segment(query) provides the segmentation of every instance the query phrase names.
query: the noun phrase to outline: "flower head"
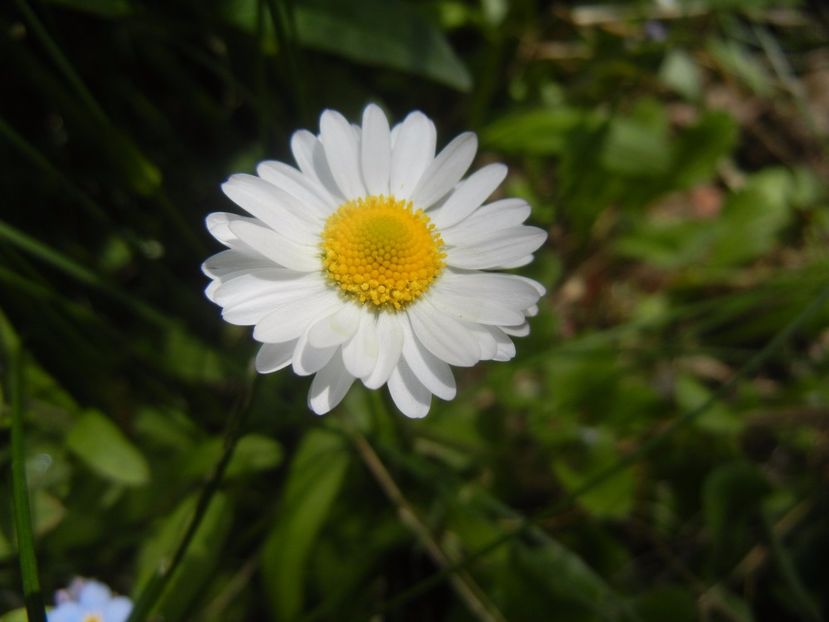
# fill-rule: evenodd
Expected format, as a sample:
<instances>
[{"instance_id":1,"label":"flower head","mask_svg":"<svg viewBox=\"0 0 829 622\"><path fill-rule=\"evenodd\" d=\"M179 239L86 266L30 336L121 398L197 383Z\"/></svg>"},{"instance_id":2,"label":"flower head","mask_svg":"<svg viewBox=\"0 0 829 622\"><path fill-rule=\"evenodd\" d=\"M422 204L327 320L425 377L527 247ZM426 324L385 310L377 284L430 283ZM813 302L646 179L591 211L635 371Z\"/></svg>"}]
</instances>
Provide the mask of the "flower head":
<instances>
[{"instance_id":1,"label":"flower head","mask_svg":"<svg viewBox=\"0 0 829 622\"><path fill-rule=\"evenodd\" d=\"M256 175L233 175L222 187L226 195L251 216L215 212L207 217L207 229L228 248L207 260L202 269L212 280L205 294L223 309L223 319L236 325L254 325L253 338L263 343L256 358L257 371L268 374L291 365L298 375L315 375L309 394L309 407L320 415L339 404L356 378L373 390L387 384L395 404L406 416L423 417L429 410L432 395L451 400L457 391L449 365L471 366L480 360L510 360L516 353L511 338L529 333L526 317L533 315L544 287L528 278L488 271L524 266L547 237L543 230L523 225L531 209L522 199L505 199L482 205L507 176L503 164L489 164L463 180L477 150L477 137L468 131L454 139L436 155L436 130L430 119L416 111L392 129L380 108L371 104L363 111L362 126L352 125L335 110L322 112L319 136L303 129L293 134L291 146L298 169L277 161L262 162Z\"/></svg>"},{"instance_id":2,"label":"flower head","mask_svg":"<svg viewBox=\"0 0 829 622\"><path fill-rule=\"evenodd\" d=\"M132 602L128 598L121 596L114 597L107 586L97 581L78 578L67 588L58 592L55 597L55 607L47 614L48 622L125 622L132 609Z\"/></svg>"}]
</instances>

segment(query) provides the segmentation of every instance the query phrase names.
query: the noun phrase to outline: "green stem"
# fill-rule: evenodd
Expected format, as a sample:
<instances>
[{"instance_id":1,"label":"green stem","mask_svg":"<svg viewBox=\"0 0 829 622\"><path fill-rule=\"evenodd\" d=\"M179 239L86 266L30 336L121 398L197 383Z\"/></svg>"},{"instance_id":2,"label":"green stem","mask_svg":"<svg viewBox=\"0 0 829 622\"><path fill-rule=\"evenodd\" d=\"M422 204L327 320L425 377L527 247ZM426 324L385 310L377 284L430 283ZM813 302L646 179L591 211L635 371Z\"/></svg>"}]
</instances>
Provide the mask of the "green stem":
<instances>
[{"instance_id":1,"label":"green stem","mask_svg":"<svg viewBox=\"0 0 829 622\"><path fill-rule=\"evenodd\" d=\"M772 555L785 585L787 586L792 597L792 605L798 609L798 613L803 619L809 622L822 622L823 619L816 604L799 577L793 561L785 549L768 512L763 512L764 525L770 544Z\"/></svg>"},{"instance_id":2,"label":"green stem","mask_svg":"<svg viewBox=\"0 0 829 622\"><path fill-rule=\"evenodd\" d=\"M279 47L279 52L283 59L293 100L294 113L306 126L310 124L309 112L306 100L305 84L300 72L296 41L296 32L294 20L294 8L291 0L266 0Z\"/></svg>"},{"instance_id":3,"label":"green stem","mask_svg":"<svg viewBox=\"0 0 829 622\"><path fill-rule=\"evenodd\" d=\"M204 487L198 501L192 518L182 538L169 563L161 564L155 573L146 584L136 600L132 611L126 622L144 622L161 596L177 568L184 558L205 516L214 496L218 491L239 439L255 392L257 375L253 381L238 400L229 419L224 435L225 441L224 451L211 476Z\"/></svg>"},{"instance_id":4,"label":"green stem","mask_svg":"<svg viewBox=\"0 0 829 622\"><path fill-rule=\"evenodd\" d=\"M103 109L86 86L81 78L55 41L49 34L46 28L29 6L25 0L16 0L17 5L35 36L40 42L54 62L88 108L98 120L107 125L111 124Z\"/></svg>"},{"instance_id":5,"label":"green stem","mask_svg":"<svg viewBox=\"0 0 829 622\"><path fill-rule=\"evenodd\" d=\"M46 622L46 615L38 577L28 489L25 467L26 463L23 418L23 395L24 385L22 348L7 348L6 355L7 391L11 407L11 445L12 499L18 554L25 604L29 622Z\"/></svg>"}]
</instances>

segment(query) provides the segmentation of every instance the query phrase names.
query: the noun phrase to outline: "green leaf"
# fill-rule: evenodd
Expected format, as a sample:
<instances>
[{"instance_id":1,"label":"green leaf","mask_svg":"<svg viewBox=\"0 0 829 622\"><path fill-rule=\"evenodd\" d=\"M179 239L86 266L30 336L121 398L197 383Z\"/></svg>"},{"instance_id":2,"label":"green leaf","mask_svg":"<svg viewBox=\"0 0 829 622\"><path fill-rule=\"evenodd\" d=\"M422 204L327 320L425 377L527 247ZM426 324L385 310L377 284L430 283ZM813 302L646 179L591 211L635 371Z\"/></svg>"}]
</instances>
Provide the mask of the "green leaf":
<instances>
[{"instance_id":1,"label":"green leaf","mask_svg":"<svg viewBox=\"0 0 829 622\"><path fill-rule=\"evenodd\" d=\"M26 614L26 610L24 607L4 613L0 618L0 622L27 622L28 618Z\"/></svg>"},{"instance_id":2,"label":"green leaf","mask_svg":"<svg viewBox=\"0 0 829 622\"><path fill-rule=\"evenodd\" d=\"M790 199L792 186L792 178L790 173L783 169L767 169L751 177L745 186L726 201L720 220L720 233L711 250L710 262L715 266L732 266L758 257L772 250L777 243L777 236L788 223L791 215Z\"/></svg>"},{"instance_id":3,"label":"green leaf","mask_svg":"<svg viewBox=\"0 0 829 622\"><path fill-rule=\"evenodd\" d=\"M701 90L701 78L697 65L691 56L685 51L681 49L673 49L668 52L659 70L659 79L667 86L671 88L688 100L695 100L699 97Z\"/></svg>"},{"instance_id":4,"label":"green leaf","mask_svg":"<svg viewBox=\"0 0 829 622\"><path fill-rule=\"evenodd\" d=\"M187 380L201 382L214 382L223 380L228 376L225 359L213 348L191 334L182 326L176 326L168 331L164 339L162 360L169 365L170 372L180 378Z\"/></svg>"},{"instance_id":5,"label":"green leaf","mask_svg":"<svg viewBox=\"0 0 829 622\"><path fill-rule=\"evenodd\" d=\"M697 123L681 132L674 144L672 182L678 188L690 188L697 184L707 181L714 175L721 161L732 152L738 139L739 129L737 123L731 115L722 111L708 111L703 114Z\"/></svg>"},{"instance_id":6,"label":"green leaf","mask_svg":"<svg viewBox=\"0 0 829 622\"><path fill-rule=\"evenodd\" d=\"M338 0L305 0L296 6L296 20L298 39L306 46L336 54L357 62L389 67L430 78L461 91L468 91L471 86L471 77L462 62L455 54L441 32L427 21L409 4L395 0L363 0L359 2L342 2Z\"/></svg>"},{"instance_id":7,"label":"green leaf","mask_svg":"<svg viewBox=\"0 0 829 622\"><path fill-rule=\"evenodd\" d=\"M605 471L619 461L620 457L611 434L602 428L584 430L581 435L585 440L577 456L561 452L553 462L553 470L568 491L576 491L596 475ZM628 469L618 473L613 477L594 487L578 497L577 502L591 514L598 518L615 519L625 518L633 509L636 483L634 472Z\"/></svg>"},{"instance_id":8,"label":"green leaf","mask_svg":"<svg viewBox=\"0 0 829 622\"><path fill-rule=\"evenodd\" d=\"M695 420L694 425L709 432L727 437L734 437L742 431L745 425L744 419L723 403L716 403L711 406ZM677 378L675 386L675 398L681 411L688 411L696 408L710 399L712 391L701 382L692 376L684 374Z\"/></svg>"},{"instance_id":9,"label":"green leaf","mask_svg":"<svg viewBox=\"0 0 829 622\"><path fill-rule=\"evenodd\" d=\"M771 94L772 90L771 78L762 63L750 53L738 42L732 39L725 40L715 39L709 46L709 50L714 58L726 72L735 77L756 94L760 96L767 96Z\"/></svg>"},{"instance_id":10,"label":"green leaf","mask_svg":"<svg viewBox=\"0 0 829 622\"><path fill-rule=\"evenodd\" d=\"M154 609L168 621L183 620L189 606L201 592L202 588L211 578L222 553L222 547L230 532L233 516L233 505L231 499L223 493L216 493L208 506L205 515L184 556L171 578ZM159 566L168 564L192 518L197 499L195 495L186 499L170 514L152 537L145 542L139 556L137 578L133 595L137 595Z\"/></svg>"},{"instance_id":11,"label":"green leaf","mask_svg":"<svg viewBox=\"0 0 829 622\"><path fill-rule=\"evenodd\" d=\"M699 618L697 612L696 597L685 589L673 586L656 587L643 594L636 599L636 611L641 622L664 622L668 619L672 622L697 622Z\"/></svg>"},{"instance_id":12,"label":"green leaf","mask_svg":"<svg viewBox=\"0 0 829 622\"><path fill-rule=\"evenodd\" d=\"M283 456L281 446L275 441L265 436L254 434L250 434L240 438L235 448L225 475L228 478L242 476L273 468L280 464ZM224 440L220 438L211 438L197 447L188 458L184 469L187 475L192 477L210 474L222 456L224 449Z\"/></svg>"},{"instance_id":13,"label":"green leaf","mask_svg":"<svg viewBox=\"0 0 829 622\"><path fill-rule=\"evenodd\" d=\"M66 509L59 499L43 490L37 490L32 496L32 511L34 532L38 535L44 534L55 528L63 519L66 513Z\"/></svg>"},{"instance_id":14,"label":"green leaf","mask_svg":"<svg viewBox=\"0 0 829 622\"><path fill-rule=\"evenodd\" d=\"M48 0L48 3L57 6L88 13L103 17L122 17L130 15L134 12L134 8L132 4L129 0Z\"/></svg>"},{"instance_id":15,"label":"green leaf","mask_svg":"<svg viewBox=\"0 0 829 622\"><path fill-rule=\"evenodd\" d=\"M755 523L759 523L762 503L771 489L766 478L756 465L746 462L735 462L718 467L706 479L703 490L703 504L705 520L711 544L711 553L710 562L715 573L731 568L747 551L756 540L754 533Z\"/></svg>"},{"instance_id":16,"label":"green leaf","mask_svg":"<svg viewBox=\"0 0 829 622\"><path fill-rule=\"evenodd\" d=\"M628 117L616 117L611 120L600 156L600 161L607 170L624 176L643 177L655 177L666 173L670 168L672 161L672 151L667 132L668 128L666 115L661 104L644 99L638 104L634 114Z\"/></svg>"},{"instance_id":17,"label":"green leaf","mask_svg":"<svg viewBox=\"0 0 829 622\"><path fill-rule=\"evenodd\" d=\"M675 269L693 264L701 259L707 251L712 240L716 235L716 230L709 222L701 221L679 222L659 222L643 221L632 233L621 238L615 245L616 251L625 256L639 259L661 269Z\"/></svg>"},{"instance_id":18,"label":"green leaf","mask_svg":"<svg viewBox=\"0 0 829 622\"><path fill-rule=\"evenodd\" d=\"M397 0L363 0L359 2L342 2L338 0L303 0L296 3L294 13L297 40L305 47L331 53L358 63L391 68L428 78L461 91L468 91L472 84L471 76L463 63L452 49L442 32L410 4ZM234 0L226 13L229 20L250 33L257 33L257 0ZM265 24L266 44L271 51L277 47L270 24Z\"/></svg>"},{"instance_id":19,"label":"green leaf","mask_svg":"<svg viewBox=\"0 0 829 622\"><path fill-rule=\"evenodd\" d=\"M561 153L567 144L567 134L584 121L588 113L579 109L568 107L529 110L510 114L498 119L483 129L481 133L481 141L486 147L503 152L537 155L552 155Z\"/></svg>"},{"instance_id":20,"label":"green leaf","mask_svg":"<svg viewBox=\"0 0 829 622\"><path fill-rule=\"evenodd\" d=\"M304 438L292 462L275 527L267 539L263 553L263 572L269 593L274 614L276 620L292 620L302 610L306 570L309 557L320 530L341 487L349 461L349 453L343 436L323 430L312 430Z\"/></svg>"},{"instance_id":21,"label":"green leaf","mask_svg":"<svg viewBox=\"0 0 829 622\"><path fill-rule=\"evenodd\" d=\"M624 605L599 575L595 572L575 553L554 540L546 538L539 542L528 543L518 540L512 541L509 548L509 563L503 567L503 575L499 582L502 592L504 614L509 620L532 622L539 619L539 611L555 611L555 621L560 622L598 622L602 620L629 620L622 613Z\"/></svg>"},{"instance_id":22,"label":"green leaf","mask_svg":"<svg viewBox=\"0 0 829 622\"><path fill-rule=\"evenodd\" d=\"M150 474L149 467L143 455L127 438L116 425L99 412L91 410L86 412L75 422L66 439L68 448L91 469L103 477L117 483L131 486L142 485L148 482Z\"/></svg>"}]
</instances>

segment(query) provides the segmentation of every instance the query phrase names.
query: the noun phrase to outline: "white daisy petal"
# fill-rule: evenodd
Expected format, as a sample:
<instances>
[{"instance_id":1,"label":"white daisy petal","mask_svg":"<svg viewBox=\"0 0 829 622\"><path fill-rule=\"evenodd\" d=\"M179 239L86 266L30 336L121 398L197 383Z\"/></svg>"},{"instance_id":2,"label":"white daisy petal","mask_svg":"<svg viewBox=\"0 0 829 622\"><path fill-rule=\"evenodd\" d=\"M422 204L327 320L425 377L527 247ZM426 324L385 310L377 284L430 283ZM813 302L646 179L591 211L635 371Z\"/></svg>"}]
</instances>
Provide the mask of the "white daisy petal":
<instances>
[{"instance_id":1,"label":"white daisy petal","mask_svg":"<svg viewBox=\"0 0 829 622\"><path fill-rule=\"evenodd\" d=\"M501 330L507 335L519 337L523 337L528 335L530 331L529 323L525 321L521 324L514 326L500 326Z\"/></svg>"},{"instance_id":2,"label":"white daisy petal","mask_svg":"<svg viewBox=\"0 0 829 622\"><path fill-rule=\"evenodd\" d=\"M275 343L267 343L262 345L257 354L255 361L255 366L258 373L269 373L281 370L291 364L291 361L297 340L287 341L289 342Z\"/></svg>"},{"instance_id":3,"label":"white daisy petal","mask_svg":"<svg viewBox=\"0 0 829 622\"><path fill-rule=\"evenodd\" d=\"M390 131L388 121L382 110L374 104L370 104L364 109L363 118L361 148L361 167L366 188L369 194L376 195L387 195L389 191L389 178L391 158L391 146Z\"/></svg>"},{"instance_id":4,"label":"white daisy petal","mask_svg":"<svg viewBox=\"0 0 829 622\"><path fill-rule=\"evenodd\" d=\"M514 278L516 278L526 283L538 291L539 297L542 296L546 293L546 288L541 284L533 279L519 275L510 275Z\"/></svg>"},{"instance_id":5,"label":"white daisy petal","mask_svg":"<svg viewBox=\"0 0 829 622\"><path fill-rule=\"evenodd\" d=\"M408 322L401 322L404 336L403 343L403 356L410 368L424 386L441 399L450 400L456 396L456 384L449 365L435 356L424 347L415 336Z\"/></svg>"},{"instance_id":6,"label":"white daisy petal","mask_svg":"<svg viewBox=\"0 0 829 622\"><path fill-rule=\"evenodd\" d=\"M254 269L227 275L222 279L220 285L215 292L215 299L218 304L229 305L244 300L275 292L284 293L289 293L295 290L303 291L310 287L319 287L323 282L317 275L293 271L272 266L271 267Z\"/></svg>"},{"instance_id":7,"label":"white daisy petal","mask_svg":"<svg viewBox=\"0 0 829 622\"><path fill-rule=\"evenodd\" d=\"M313 246L316 242L320 225L314 223L307 213L303 213L303 207L291 196L265 180L255 176L239 174L232 176L222 185L222 189L229 198L268 226L296 243Z\"/></svg>"},{"instance_id":8,"label":"white daisy petal","mask_svg":"<svg viewBox=\"0 0 829 622\"><path fill-rule=\"evenodd\" d=\"M541 286L530 279L526 279L516 275L487 272L465 272L448 269L434 285L434 291L448 291L455 295L470 299L467 304L479 304L481 300L489 300L516 310L523 310L536 303L544 290L537 290Z\"/></svg>"},{"instance_id":9,"label":"white daisy petal","mask_svg":"<svg viewBox=\"0 0 829 622\"><path fill-rule=\"evenodd\" d=\"M291 301L300 300L315 292L322 291L324 288L318 275L310 275L301 279L275 283L268 289L255 294L242 291L232 298L224 297L222 317L228 322L237 325L251 325L256 324L279 306Z\"/></svg>"},{"instance_id":10,"label":"white daisy petal","mask_svg":"<svg viewBox=\"0 0 829 622\"><path fill-rule=\"evenodd\" d=\"M453 226L443 229L441 235L445 243L449 245L467 244L491 237L495 232L521 225L526 220L530 213L530 206L524 201L520 199L503 199L483 206L477 209L470 215Z\"/></svg>"},{"instance_id":11,"label":"white daisy petal","mask_svg":"<svg viewBox=\"0 0 829 622\"><path fill-rule=\"evenodd\" d=\"M257 174L270 183L286 192L298 202L300 206L306 210L308 215L314 219L320 221L326 218L336 209L337 204L329 192L318 182L294 168L284 163L276 161L267 161L257 165Z\"/></svg>"},{"instance_id":12,"label":"white daisy petal","mask_svg":"<svg viewBox=\"0 0 829 622\"><path fill-rule=\"evenodd\" d=\"M255 340L267 343L281 342L290 340L298 337L315 321L337 308L340 302L337 295L329 289L321 289L308 294L306 297L291 300L279 306L256 324L253 335Z\"/></svg>"},{"instance_id":13,"label":"white daisy petal","mask_svg":"<svg viewBox=\"0 0 829 622\"><path fill-rule=\"evenodd\" d=\"M299 169L302 173L317 181L320 181L315 166L315 151L318 145L318 140L316 136L307 130L298 130L292 135L290 144L292 153Z\"/></svg>"},{"instance_id":14,"label":"white daisy petal","mask_svg":"<svg viewBox=\"0 0 829 622\"><path fill-rule=\"evenodd\" d=\"M353 383L355 379L346 369L340 352L337 352L323 369L317 373L312 382L309 392L308 400L309 408L317 414L325 414L337 406Z\"/></svg>"},{"instance_id":15,"label":"white daisy petal","mask_svg":"<svg viewBox=\"0 0 829 622\"><path fill-rule=\"evenodd\" d=\"M236 221L230 223L231 231L239 237L241 241L257 252L278 264L287 268L300 271L312 271L319 270L320 264L316 249L295 243L272 229L249 221Z\"/></svg>"},{"instance_id":16,"label":"white daisy petal","mask_svg":"<svg viewBox=\"0 0 829 622\"><path fill-rule=\"evenodd\" d=\"M480 348L476 338L463 323L448 316L435 309L427 300L422 300L408 309L407 313L414 333L418 340L433 354L439 358L453 365L466 367L474 365L480 358Z\"/></svg>"},{"instance_id":17,"label":"white daisy petal","mask_svg":"<svg viewBox=\"0 0 829 622\"><path fill-rule=\"evenodd\" d=\"M473 298L461 295L446 287L441 287L436 284L428 295L428 300L439 310L456 319L466 322L497 325L514 324L521 322L524 316L520 310L512 309L501 301L479 297Z\"/></svg>"},{"instance_id":18,"label":"white daisy petal","mask_svg":"<svg viewBox=\"0 0 829 622\"><path fill-rule=\"evenodd\" d=\"M292 361L292 366L293 370L297 375L304 376L310 375L319 371L331 360L332 356L336 353L338 346L333 346L318 348L309 343L308 336L309 331L305 331L301 337L297 340L293 354Z\"/></svg>"},{"instance_id":19,"label":"white daisy petal","mask_svg":"<svg viewBox=\"0 0 829 622\"><path fill-rule=\"evenodd\" d=\"M502 231L499 236L478 244L448 248L446 261L451 266L467 269L486 269L502 267L522 258L535 251L543 244L547 236L545 231L535 227L521 226Z\"/></svg>"},{"instance_id":20,"label":"white daisy petal","mask_svg":"<svg viewBox=\"0 0 829 622\"><path fill-rule=\"evenodd\" d=\"M207 259L202 265L202 270L208 277L219 279L231 274L273 267L272 262L257 255L250 255L231 249L220 252Z\"/></svg>"},{"instance_id":21,"label":"white daisy petal","mask_svg":"<svg viewBox=\"0 0 829 622\"><path fill-rule=\"evenodd\" d=\"M531 263L534 259L534 255L526 255L523 257L521 257L512 261L506 261L499 264L491 266L491 269L500 269L505 270L519 268L527 265Z\"/></svg>"},{"instance_id":22,"label":"white daisy petal","mask_svg":"<svg viewBox=\"0 0 829 622\"><path fill-rule=\"evenodd\" d=\"M365 386L370 389L377 389L387 382L393 370L400 360L402 352L404 335L402 326L403 320L397 315L385 313L378 316L376 329L379 346L376 364L373 370L363 381Z\"/></svg>"},{"instance_id":23,"label":"white daisy petal","mask_svg":"<svg viewBox=\"0 0 829 622\"><path fill-rule=\"evenodd\" d=\"M210 234L224 245L236 250L242 250L245 248L236 235L230 230L230 224L235 221L241 221L258 222L253 218L245 217L235 214L220 212L216 212L209 214L206 218L206 226Z\"/></svg>"},{"instance_id":24,"label":"white daisy petal","mask_svg":"<svg viewBox=\"0 0 829 622\"><path fill-rule=\"evenodd\" d=\"M234 325L245 326L255 325L272 312L277 307L285 302L283 294L277 292L269 295L259 296L230 305L225 306L222 311L222 318L227 322Z\"/></svg>"},{"instance_id":25,"label":"white daisy petal","mask_svg":"<svg viewBox=\"0 0 829 622\"><path fill-rule=\"evenodd\" d=\"M458 184L446 201L438 208L430 212L430 218L435 225L441 229L451 226L459 222L481 206L484 201L490 196L506 177L507 169L505 165L496 163L486 166Z\"/></svg>"},{"instance_id":26,"label":"white daisy petal","mask_svg":"<svg viewBox=\"0 0 829 622\"><path fill-rule=\"evenodd\" d=\"M320 127L321 132L320 137L331 172L337 185L346 199L355 199L366 195L359 169L359 148L352 129L348 122L340 113L327 109L321 116Z\"/></svg>"},{"instance_id":27,"label":"white daisy petal","mask_svg":"<svg viewBox=\"0 0 829 622\"><path fill-rule=\"evenodd\" d=\"M428 414L431 403L432 394L416 377L403 359L392 371L388 381L389 392L395 404L402 413L411 418L421 418Z\"/></svg>"},{"instance_id":28,"label":"white daisy petal","mask_svg":"<svg viewBox=\"0 0 829 622\"><path fill-rule=\"evenodd\" d=\"M497 356L498 345L493 335L488 329L493 327L486 326L481 324L469 324L469 331L474 335L478 343L480 354L480 360L492 360Z\"/></svg>"},{"instance_id":29,"label":"white daisy petal","mask_svg":"<svg viewBox=\"0 0 829 622\"><path fill-rule=\"evenodd\" d=\"M491 359L498 361L508 361L515 357L516 351L515 345L503 329L491 326L485 327L493 338L496 344L496 352Z\"/></svg>"},{"instance_id":30,"label":"white daisy petal","mask_svg":"<svg viewBox=\"0 0 829 622\"><path fill-rule=\"evenodd\" d=\"M345 304L335 312L321 319L310 327L308 338L310 343L318 348L322 348L340 345L351 339L359 325L361 314L358 306L351 304Z\"/></svg>"},{"instance_id":31,"label":"white daisy petal","mask_svg":"<svg viewBox=\"0 0 829 622\"><path fill-rule=\"evenodd\" d=\"M434 159L436 144L436 131L433 123L422 112L413 112L408 115L404 121L393 129L392 136L393 147L391 156L390 171L390 193L398 199L409 199L422 176Z\"/></svg>"},{"instance_id":32,"label":"white daisy petal","mask_svg":"<svg viewBox=\"0 0 829 622\"><path fill-rule=\"evenodd\" d=\"M365 378L372 372L377 362L379 346L377 331L377 321L374 314L362 309L359 325L354 335L342 348L343 361L349 373L357 378Z\"/></svg>"},{"instance_id":33,"label":"white daisy petal","mask_svg":"<svg viewBox=\"0 0 829 622\"><path fill-rule=\"evenodd\" d=\"M435 158L423 174L411 198L416 208L425 209L431 206L446 195L460 180L466 172L474 159L477 148L477 138L474 133L468 132L460 135L448 144Z\"/></svg>"},{"instance_id":34,"label":"white daisy petal","mask_svg":"<svg viewBox=\"0 0 829 622\"><path fill-rule=\"evenodd\" d=\"M328 164L323 146L318 137L306 130L299 130L292 135L291 146L294 157L301 172L310 180L316 183L331 196L337 206L345 200L335 181Z\"/></svg>"}]
</instances>

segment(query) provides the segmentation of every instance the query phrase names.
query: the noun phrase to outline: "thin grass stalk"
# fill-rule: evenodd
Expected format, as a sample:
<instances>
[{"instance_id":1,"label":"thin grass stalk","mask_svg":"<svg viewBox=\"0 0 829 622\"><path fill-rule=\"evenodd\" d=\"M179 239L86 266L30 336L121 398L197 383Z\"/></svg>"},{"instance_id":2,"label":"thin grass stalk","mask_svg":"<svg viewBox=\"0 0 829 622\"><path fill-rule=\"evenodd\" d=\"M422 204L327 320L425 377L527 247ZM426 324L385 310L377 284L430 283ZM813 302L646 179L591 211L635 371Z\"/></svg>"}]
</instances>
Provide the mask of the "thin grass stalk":
<instances>
[{"instance_id":1,"label":"thin grass stalk","mask_svg":"<svg viewBox=\"0 0 829 622\"><path fill-rule=\"evenodd\" d=\"M12 423L11 430L11 457L12 499L14 522L18 555L25 605L29 622L47 622L42 593L39 582L26 471L26 460L23 417L24 371L24 354L22 349L4 344L6 380L6 389L10 406Z\"/></svg>"},{"instance_id":2,"label":"thin grass stalk","mask_svg":"<svg viewBox=\"0 0 829 622\"><path fill-rule=\"evenodd\" d=\"M407 500L380 458L366 438L358 432L352 432L352 441L366 466L396 510L401 522L416 536L435 564L443 568L449 567L452 562L451 557L438 542L413 506ZM482 622L505 622L505 618L465 569L460 569L457 573L453 573L449 580L453 588L473 616Z\"/></svg>"},{"instance_id":3,"label":"thin grass stalk","mask_svg":"<svg viewBox=\"0 0 829 622\"><path fill-rule=\"evenodd\" d=\"M234 407L224 433L224 451L211 476L203 488L192 517L169 563L162 563L137 597L132 611L126 622L144 622L152 611L178 567L184 558L200 526L215 495L219 490L226 471L242 433L256 389L258 376L254 376L253 380L246 388Z\"/></svg>"}]
</instances>

